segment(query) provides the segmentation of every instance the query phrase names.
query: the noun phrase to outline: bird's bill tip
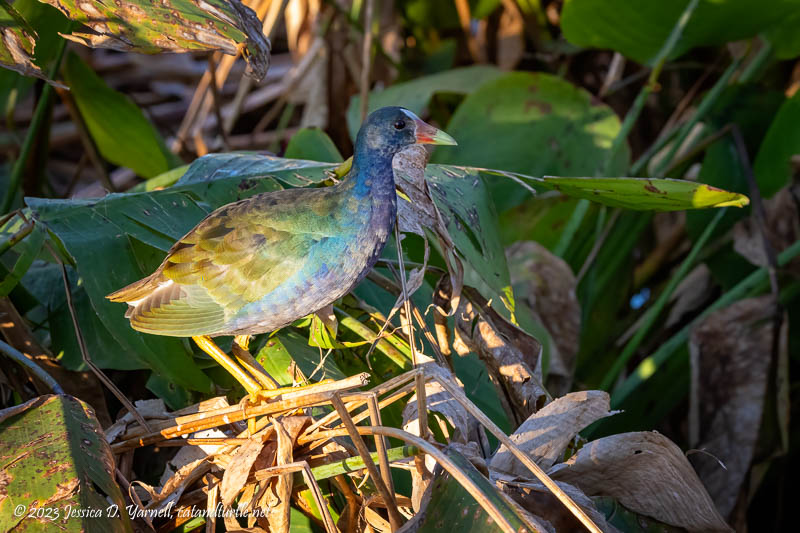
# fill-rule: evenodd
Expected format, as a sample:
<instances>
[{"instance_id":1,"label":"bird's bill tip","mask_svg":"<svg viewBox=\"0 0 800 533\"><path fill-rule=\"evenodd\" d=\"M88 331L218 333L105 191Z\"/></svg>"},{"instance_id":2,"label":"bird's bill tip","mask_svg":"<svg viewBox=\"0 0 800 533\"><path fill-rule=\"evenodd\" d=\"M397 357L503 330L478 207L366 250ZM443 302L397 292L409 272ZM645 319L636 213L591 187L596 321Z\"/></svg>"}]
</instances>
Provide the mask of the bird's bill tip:
<instances>
[{"instance_id":1,"label":"bird's bill tip","mask_svg":"<svg viewBox=\"0 0 800 533\"><path fill-rule=\"evenodd\" d=\"M452 145L457 145L457 142L448 134L418 119L415 119L416 127L416 144Z\"/></svg>"}]
</instances>

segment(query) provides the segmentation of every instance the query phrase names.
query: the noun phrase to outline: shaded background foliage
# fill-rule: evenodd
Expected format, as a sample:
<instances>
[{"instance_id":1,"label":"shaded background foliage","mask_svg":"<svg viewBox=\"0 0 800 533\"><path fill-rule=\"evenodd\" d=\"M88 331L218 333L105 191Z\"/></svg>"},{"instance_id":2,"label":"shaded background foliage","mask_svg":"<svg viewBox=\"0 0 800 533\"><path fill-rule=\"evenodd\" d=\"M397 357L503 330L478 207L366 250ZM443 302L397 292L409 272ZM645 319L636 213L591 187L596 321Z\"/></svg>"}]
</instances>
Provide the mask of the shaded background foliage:
<instances>
[{"instance_id":1,"label":"shaded background foliage","mask_svg":"<svg viewBox=\"0 0 800 533\"><path fill-rule=\"evenodd\" d=\"M798 316L796 250L799 224L796 182L800 149L800 1L697 0L674 2L571 0L340 1L304 0L248 2L272 39L271 67L264 77L268 48L258 24L223 1L210 31L170 46L204 52L143 56L129 52L170 48L146 36L176 33L186 24L126 18L142 41L105 39L63 15L80 7L70 2L0 2L0 62L24 73L0 69L3 214L21 206L45 226L30 225L18 217L3 221L0 259L3 333L10 345L71 372L62 379L78 383L72 393L93 404L105 428L121 406L86 374L66 301L60 270L44 243L57 247L67 261L77 316L91 356L131 399L162 398L172 409L185 406L235 383L184 341L136 334L105 294L152 271L170 245L216 206L263 191L324 182L324 171L350 154L363 110L399 103L441 126L460 142L457 148L432 152L431 163L489 168L527 176L432 165L427 172L432 194L465 267L464 282L542 343L545 381L554 395L585 389L607 389L618 415L600 420L582 432L589 438L655 428L685 449L704 450L690 456L720 513L737 530L787 528L789 483L797 469L797 429L788 416L797 399ZM339 330L333 339L310 338L310 320L256 341L254 352L275 376L290 384L295 365L308 377L320 363L320 348L337 347L321 366L325 378L370 372L376 384L411 367L409 344L389 338L367 358L368 341L380 326L370 309L389 310L396 297L371 277L336 308ZM750 208L643 214L587 201L585 195L535 179L550 175L593 178L627 176L676 178L750 195ZM470 398L508 433L527 417L495 387L471 332L450 321L454 336L452 363ZM2 404L9 407L36 395L25 375L3 359ZM413 300L422 311L433 301L439 274L425 275ZM425 262L423 237L408 233L403 244L408 262ZM650 209L641 191L625 190L615 181L611 194ZM249 155L197 157L236 150L266 152L312 163ZM447 272L447 251L434 244L429 265ZM365 26L375 35L366 64L360 60ZM387 425L402 425L401 408L391 407L383 417ZM109 49L67 45L62 33ZM198 17L195 4L175 2L184 17ZM248 49L249 64L218 52ZM651 197L670 201L671 193L651 184ZM393 280L392 269L384 264L375 273ZM453 501L446 491L431 501ZM392 244L383 257L397 257Z\"/></svg>"}]
</instances>

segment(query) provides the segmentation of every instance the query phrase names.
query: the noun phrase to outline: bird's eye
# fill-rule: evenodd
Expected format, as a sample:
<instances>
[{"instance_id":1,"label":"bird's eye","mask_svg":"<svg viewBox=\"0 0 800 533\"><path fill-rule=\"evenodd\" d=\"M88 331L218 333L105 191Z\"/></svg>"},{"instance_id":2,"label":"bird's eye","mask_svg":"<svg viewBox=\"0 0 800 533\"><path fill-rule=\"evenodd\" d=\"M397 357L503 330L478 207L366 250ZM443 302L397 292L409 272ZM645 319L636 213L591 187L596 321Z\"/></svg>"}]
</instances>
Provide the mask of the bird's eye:
<instances>
[{"instance_id":1,"label":"bird's eye","mask_svg":"<svg viewBox=\"0 0 800 533\"><path fill-rule=\"evenodd\" d=\"M394 128L398 130L405 128L406 124L407 123L403 120L399 120L394 123Z\"/></svg>"}]
</instances>

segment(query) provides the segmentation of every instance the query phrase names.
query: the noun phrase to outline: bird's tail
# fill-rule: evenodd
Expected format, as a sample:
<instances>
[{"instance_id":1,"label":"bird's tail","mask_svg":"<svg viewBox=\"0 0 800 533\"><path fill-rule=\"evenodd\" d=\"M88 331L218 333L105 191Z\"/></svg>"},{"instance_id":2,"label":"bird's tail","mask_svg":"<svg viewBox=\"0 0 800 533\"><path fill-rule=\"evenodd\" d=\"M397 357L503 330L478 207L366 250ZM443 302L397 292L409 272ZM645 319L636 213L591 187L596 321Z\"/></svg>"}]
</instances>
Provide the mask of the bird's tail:
<instances>
[{"instance_id":1,"label":"bird's tail","mask_svg":"<svg viewBox=\"0 0 800 533\"><path fill-rule=\"evenodd\" d=\"M106 298L113 302L135 302L151 294L159 285L160 280L157 272L149 276L128 285L106 296Z\"/></svg>"}]
</instances>

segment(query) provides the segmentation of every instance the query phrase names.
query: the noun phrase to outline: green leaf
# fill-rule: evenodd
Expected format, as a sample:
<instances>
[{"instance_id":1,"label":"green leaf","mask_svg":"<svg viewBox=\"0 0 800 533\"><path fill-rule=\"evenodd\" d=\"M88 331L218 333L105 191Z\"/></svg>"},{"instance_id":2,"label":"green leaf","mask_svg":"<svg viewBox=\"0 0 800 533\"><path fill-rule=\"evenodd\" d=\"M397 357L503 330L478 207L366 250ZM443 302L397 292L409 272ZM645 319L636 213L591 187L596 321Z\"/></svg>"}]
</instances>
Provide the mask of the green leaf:
<instances>
[{"instance_id":1,"label":"green leaf","mask_svg":"<svg viewBox=\"0 0 800 533\"><path fill-rule=\"evenodd\" d=\"M495 207L479 169L451 167L431 164L427 166L425 173L431 192L432 197L443 217L445 224L458 252L466 261L465 282L479 289L487 299L493 300L497 309L502 310L504 306L513 317L514 305L509 274L504 249L500 240ZM500 302L505 305L497 307ZM489 289L488 293L482 285Z\"/></svg>"},{"instance_id":2,"label":"green leaf","mask_svg":"<svg viewBox=\"0 0 800 533\"><path fill-rule=\"evenodd\" d=\"M110 162L130 168L140 175L149 178L167 171L180 163L176 156L170 153L157 131L144 116L139 108L125 96L112 89L98 76L75 53L70 53L67 58L64 73L73 97L90 133L102 156Z\"/></svg>"},{"instance_id":3,"label":"green leaf","mask_svg":"<svg viewBox=\"0 0 800 533\"><path fill-rule=\"evenodd\" d=\"M239 1L211 0L196 2L181 0L162 0L158 2L151 2L132 0L117 0L113 2L82 2L78 0L42 0L65 12L73 20L79 22L90 29L65 35L69 39L88 46L153 54L161 51L178 52L219 50L230 55L236 55L241 45L247 45L242 53L258 80L265 76L269 63L270 46L262 31L262 26L255 13Z\"/></svg>"},{"instance_id":4,"label":"green leaf","mask_svg":"<svg viewBox=\"0 0 800 533\"><path fill-rule=\"evenodd\" d=\"M610 48L643 64L651 64L689 1L609 0L566 0L561 15L561 27L567 40L576 45L595 48ZM751 0L701 0L668 59L675 59L693 47L722 44L751 37L782 22L800 7L799 0L766 0L756 3Z\"/></svg>"},{"instance_id":5,"label":"green leaf","mask_svg":"<svg viewBox=\"0 0 800 533\"><path fill-rule=\"evenodd\" d=\"M800 34L797 30L800 25L800 9L787 17L783 21L766 32L766 37L771 44L772 42L775 57L782 60L788 59L792 59L800 55Z\"/></svg>"},{"instance_id":6,"label":"green leaf","mask_svg":"<svg viewBox=\"0 0 800 533\"><path fill-rule=\"evenodd\" d=\"M420 512L416 530L422 533L440 531L446 526L449 531L484 533L504 531L464 487L448 473L442 472L433 480L429 500L422 503ZM444 452L468 478L477 485L485 499L499 510L515 531L530 530L528 523L519 513L516 506L473 466L467 458L450 448L444 448Z\"/></svg>"},{"instance_id":7,"label":"green leaf","mask_svg":"<svg viewBox=\"0 0 800 533\"><path fill-rule=\"evenodd\" d=\"M790 162L792 156L800 153L800 130L797 126L800 121L800 90L794 96L783 103L773 121L762 143L754 162L754 170L761 194L765 197L769 197L788 184L792 174Z\"/></svg>"},{"instance_id":8,"label":"green leaf","mask_svg":"<svg viewBox=\"0 0 800 533\"><path fill-rule=\"evenodd\" d=\"M637 178L567 178L546 176L539 182L546 188L559 191L569 196L588 199L606 205L634 210L648 210L667 211L731 206L742 207L749 204L749 198L742 194L727 191L708 185L684 180Z\"/></svg>"},{"instance_id":9,"label":"green leaf","mask_svg":"<svg viewBox=\"0 0 800 533\"><path fill-rule=\"evenodd\" d=\"M501 169L536 176L547 174L587 176L602 175L608 152L620 129L619 119L609 107L593 102L591 94L555 76L541 73L514 72L488 82L467 97L457 109L446 129L458 141L458 146L434 152L431 162ZM499 212L521 204L530 194L513 181L495 178L488 183ZM626 171L629 160L629 150L625 144L618 152L611 167L614 173L621 174Z\"/></svg>"},{"instance_id":10,"label":"green leaf","mask_svg":"<svg viewBox=\"0 0 800 533\"><path fill-rule=\"evenodd\" d=\"M32 231L25 240L25 246L20 247L20 253L10 272L3 277L0 277L0 298L7 296L17 285L28 270L36 257L41 250L44 244L45 236L43 230L35 225ZM0 271L5 270L2 264L0 264Z\"/></svg>"},{"instance_id":11,"label":"green leaf","mask_svg":"<svg viewBox=\"0 0 800 533\"><path fill-rule=\"evenodd\" d=\"M289 142L284 155L285 158L302 159L324 162L342 162L343 158L333 142L325 132L316 128L303 128L293 135Z\"/></svg>"},{"instance_id":12,"label":"green leaf","mask_svg":"<svg viewBox=\"0 0 800 533\"><path fill-rule=\"evenodd\" d=\"M293 361L306 377L313 376L314 381L325 379L341 379L347 376L338 367L332 357L324 358L324 352L320 352L319 348L309 346L305 338L292 329L286 328L270 336L258 352L256 358L275 379L282 385L292 385L294 377L290 371L290 366Z\"/></svg>"},{"instance_id":13,"label":"green leaf","mask_svg":"<svg viewBox=\"0 0 800 533\"><path fill-rule=\"evenodd\" d=\"M404 107L421 115L435 93L444 92L463 94L469 93L488 81L502 75L502 71L494 67L483 65L453 69L402 83L398 83L380 91L374 91L370 93L368 107L370 112L385 106L395 105ZM361 123L360 106L360 96L355 96L351 99L347 112L348 127L351 138L355 138Z\"/></svg>"},{"instance_id":14,"label":"green leaf","mask_svg":"<svg viewBox=\"0 0 800 533\"><path fill-rule=\"evenodd\" d=\"M0 501L0 531L18 530L47 531L57 526L59 531L128 532L132 530L121 491L114 479L114 459L91 407L72 396L47 395L36 398L24 404L0 411L0 477L3 481L3 497ZM77 514L67 517L66 513L70 510ZM42 514L37 517L37 507Z\"/></svg>"}]
</instances>

